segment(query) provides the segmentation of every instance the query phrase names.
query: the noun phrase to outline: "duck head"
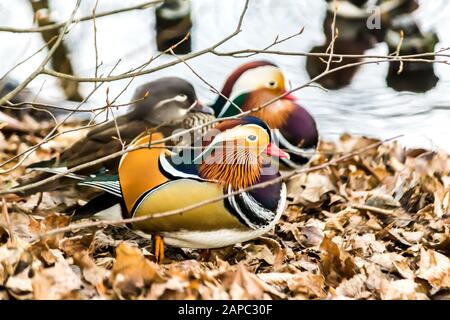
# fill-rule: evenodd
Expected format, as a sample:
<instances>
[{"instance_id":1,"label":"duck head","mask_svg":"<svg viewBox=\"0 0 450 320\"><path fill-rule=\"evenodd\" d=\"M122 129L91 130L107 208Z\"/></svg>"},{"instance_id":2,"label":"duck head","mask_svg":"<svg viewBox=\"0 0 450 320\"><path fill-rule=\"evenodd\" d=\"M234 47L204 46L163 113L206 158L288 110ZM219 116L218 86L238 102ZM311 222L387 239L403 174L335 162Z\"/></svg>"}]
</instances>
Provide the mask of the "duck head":
<instances>
[{"instance_id":1,"label":"duck head","mask_svg":"<svg viewBox=\"0 0 450 320\"><path fill-rule=\"evenodd\" d=\"M217 117L224 117L236 115L242 111L247 111L251 109L265 104L283 95L283 98L276 101L264 108L250 114L263 120L272 128L278 128L284 124L288 116L295 108L292 101L296 99L291 95L286 95L285 78L281 69L276 65L267 61L254 61L243 65L236 69L228 78L223 88L222 93L213 106L214 111ZM233 102L233 103L228 102L224 97Z\"/></svg>"},{"instance_id":2,"label":"duck head","mask_svg":"<svg viewBox=\"0 0 450 320\"><path fill-rule=\"evenodd\" d=\"M287 93L283 71L276 65L267 61L254 61L243 65L234 71L226 81L222 91L222 96L218 98L214 105L212 106L217 117L223 117L232 116L252 109L269 103L266 107L250 113L250 115L260 118L272 129L272 135L276 134L276 138L282 147L288 149L293 159L291 161L283 160L289 167L296 167L295 163L300 166L308 162L312 156L311 149L315 149L318 143L318 133L315 121L307 111L297 103L295 97ZM227 101L223 96L227 98L234 103ZM308 155L303 151L308 149ZM280 96L284 96L277 100Z\"/></svg>"},{"instance_id":3,"label":"duck head","mask_svg":"<svg viewBox=\"0 0 450 320\"><path fill-rule=\"evenodd\" d=\"M289 155L272 143L270 129L264 122L257 118L253 117L245 117L241 119L227 120L219 123L212 131L204 143L202 152L193 160L199 162L199 174L202 178L216 181L226 187L230 186L235 190L245 188L257 183L260 179L263 163L263 154L281 158L289 158Z\"/></svg>"},{"instance_id":4,"label":"duck head","mask_svg":"<svg viewBox=\"0 0 450 320\"><path fill-rule=\"evenodd\" d=\"M201 104L198 99L194 88L190 83L180 78L174 77L166 77L144 84L137 88L133 97L133 101L137 101L133 104L133 108L137 111L133 113L134 117L148 120L149 122L157 125L163 123L177 123L183 120L186 115L191 111L212 114L212 109Z\"/></svg>"}]
</instances>

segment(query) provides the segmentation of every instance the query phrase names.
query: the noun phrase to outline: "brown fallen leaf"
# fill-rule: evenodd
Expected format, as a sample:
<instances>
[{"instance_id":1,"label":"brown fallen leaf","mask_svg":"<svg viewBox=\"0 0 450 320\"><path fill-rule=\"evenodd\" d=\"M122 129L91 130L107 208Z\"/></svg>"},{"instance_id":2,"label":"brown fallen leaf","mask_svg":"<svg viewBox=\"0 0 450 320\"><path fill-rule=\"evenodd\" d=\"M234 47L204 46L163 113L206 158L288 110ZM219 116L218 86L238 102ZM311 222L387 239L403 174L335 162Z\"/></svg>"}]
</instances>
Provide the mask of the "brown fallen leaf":
<instances>
[{"instance_id":1,"label":"brown fallen leaf","mask_svg":"<svg viewBox=\"0 0 450 320\"><path fill-rule=\"evenodd\" d=\"M374 254L368 259L372 262L373 262L379 266L380 266L383 271L389 272L393 272L397 270L394 263L404 261L404 256L403 258L400 254L393 252L387 252L385 253L380 253Z\"/></svg>"},{"instance_id":2,"label":"brown fallen leaf","mask_svg":"<svg viewBox=\"0 0 450 320\"><path fill-rule=\"evenodd\" d=\"M272 264L275 270L282 266L286 256L286 251L281 245L279 242L271 238L265 237L258 237L259 241L264 244L270 249L273 254L274 258Z\"/></svg>"},{"instance_id":3,"label":"brown fallen leaf","mask_svg":"<svg viewBox=\"0 0 450 320\"><path fill-rule=\"evenodd\" d=\"M419 269L417 273L417 277L427 280L430 285L437 291L441 289L446 289L450 288L450 259L447 257L433 250L429 250L422 248L420 252L420 256Z\"/></svg>"},{"instance_id":4,"label":"brown fallen leaf","mask_svg":"<svg viewBox=\"0 0 450 320\"><path fill-rule=\"evenodd\" d=\"M367 233L360 236L359 235L350 237L350 241L352 250L356 250L360 251L363 256L372 256L376 254L383 254L386 250L386 245L384 242L377 240L374 234L370 233Z\"/></svg>"},{"instance_id":5,"label":"brown fallen leaf","mask_svg":"<svg viewBox=\"0 0 450 320\"><path fill-rule=\"evenodd\" d=\"M244 247L245 251L245 257L246 255L245 261L246 265L252 265L262 260L263 261L270 265L274 265L275 263L276 257L268 247L269 246L263 245L258 245L251 243Z\"/></svg>"},{"instance_id":6,"label":"brown fallen leaf","mask_svg":"<svg viewBox=\"0 0 450 320\"><path fill-rule=\"evenodd\" d=\"M51 266L54 265L57 260L57 256L55 256L55 250L50 248L48 244L48 239L46 240L42 239L31 246L30 251L34 256L44 262L47 266Z\"/></svg>"},{"instance_id":7,"label":"brown fallen leaf","mask_svg":"<svg viewBox=\"0 0 450 320\"><path fill-rule=\"evenodd\" d=\"M72 256L77 253L86 251L91 252L93 251L93 240L96 233L92 233L85 235L80 235L69 238L65 238L59 241L59 248L67 254L65 255Z\"/></svg>"},{"instance_id":8,"label":"brown fallen leaf","mask_svg":"<svg viewBox=\"0 0 450 320\"><path fill-rule=\"evenodd\" d=\"M434 241L428 243L428 247L429 246L434 249L437 250L450 254L450 232L446 232L448 233L438 234L433 234Z\"/></svg>"},{"instance_id":9,"label":"brown fallen leaf","mask_svg":"<svg viewBox=\"0 0 450 320\"><path fill-rule=\"evenodd\" d=\"M369 206L372 206L377 208L386 209L393 209L397 208L401 206L401 204L390 195L381 193L382 194L375 194L371 196L367 199L365 204Z\"/></svg>"},{"instance_id":10,"label":"brown fallen leaf","mask_svg":"<svg viewBox=\"0 0 450 320\"><path fill-rule=\"evenodd\" d=\"M113 267L110 280L115 293L122 298L130 298L139 296L144 288L153 282L162 281L162 276L160 273L159 266L145 258L141 251L137 248L130 246L125 243L121 243L116 249L116 260Z\"/></svg>"},{"instance_id":11,"label":"brown fallen leaf","mask_svg":"<svg viewBox=\"0 0 450 320\"><path fill-rule=\"evenodd\" d=\"M17 299L31 299L33 296L33 292L32 281L30 277L30 267L28 267L17 274L13 275L14 276L9 277L5 284L5 288L7 289L9 293Z\"/></svg>"},{"instance_id":12,"label":"brown fallen leaf","mask_svg":"<svg viewBox=\"0 0 450 320\"><path fill-rule=\"evenodd\" d=\"M309 219L301 229L300 234L302 238L301 244L306 247L313 247L318 249L323 240L324 236L324 231L326 227L326 224L319 220L315 219Z\"/></svg>"},{"instance_id":13,"label":"brown fallen leaf","mask_svg":"<svg viewBox=\"0 0 450 320\"><path fill-rule=\"evenodd\" d=\"M84 279L94 286L98 286L105 278L107 274L107 270L96 265L89 255L88 251L75 252L73 257L74 263L81 268Z\"/></svg>"},{"instance_id":14,"label":"brown fallen leaf","mask_svg":"<svg viewBox=\"0 0 450 320\"><path fill-rule=\"evenodd\" d=\"M299 203L318 203L321 199L322 196L326 194L335 190L335 188L328 176L317 173L311 173L307 175L301 175L292 182L290 182L290 189L296 190L296 194L292 194L294 204ZM304 186L303 190L297 193L300 188L300 186Z\"/></svg>"},{"instance_id":15,"label":"brown fallen leaf","mask_svg":"<svg viewBox=\"0 0 450 320\"><path fill-rule=\"evenodd\" d=\"M406 279L411 279L412 281L415 277L414 271L410 268L406 259L402 259L404 260L397 261L393 261L393 264L400 275Z\"/></svg>"},{"instance_id":16,"label":"brown fallen leaf","mask_svg":"<svg viewBox=\"0 0 450 320\"><path fill-rule=\"evenodd\" d=\"M70 217L62 215L54 214L46 216L43 220L29 219L29 231L34 235L35 235L49 231L53 229L60 228L66 226L70 223ZM50 248L55 249L59 248L59 242L64 236L64 234L59 234L49 237L45 237L40 240L41 243L45 243L46 246Z\"/></svg>"},{"instance_id":17,"label":"brown fallen leaf","mask_svg":"<svg viewBox=\"0 0 450 320\"><path fill-rule=\"evenodd\" d=\"M367 276L363 273L357 273L352 278L348 279L344 279L335 290L335 295L332 299L343 299L347 298L354 299L366 299L371 298L372 294L367 288L366 284L367 280Z\"/></svg>"},{"instance_id":18,"label":"brown fallen leaf","mask_svg":"<svg viewBox=\"0 0 450 320\"><path fill-rule=\"evenodd\" d=\"M381 288L381 298L384 300L428 300L427 296L422 290L419 285L410 279L400 280L393 281L383 280Z\"/></svg>"},{"instance_id":19,"label":"brown fallen leaf","mask_svg":"<svg viewBox=\"0 0 450 320\"><path fill-rule=\"evenodd\" d=\"M244 266L240 265L236 271L232 271L226 272L223 276L223 283L224 287L228 289L228 291L231 300L254 299L260 299L269 298L265 294L264 287L262 281L257 278L253 273L248 272Z\"/></svg>"},{"instance_id":20,"label":"brown fallen leaf","mask_svg":"<svg viewBox=\"0 0 450 320\"><path fill-rule=\"evenodd\" d=\"M42 300L51 300L69 298L77 290L81 288L82 284L81 280L71 267L68 261L65 260L61 252L53 249L53 254L58 258L54 266L49 268L42 268L42 267L35 271L35 275L32 279L32 285L35 299Z\"/></svg>"},{"instance_id":21,"label":"brown fallen leaf","mask_svg":"<svg viewBox=\"0 0 450 320\"><path fill-rule=\"evenodd\" d=\"M255 274L251 273L241 264L236 267L236 269L225 272L222 276L222 281L224 289L228 292L229 298L233 300L251 299L261 299L266 300L271 298L271 296L282 296L282 294L275 289L258 278Z\"/></svg>"},{"instance_id":22,"label":"brown fallen leaf","mask_svg":"<svg viewBox=\"0 0 450 320\"><path fill-rule=\"evenodd\" d=\"M289 290L293 293L295 298L300 299L323 298L326 296L325 289L325 278L321 275L314 274L307 272L302 272L297 274L293 277L287 281L287 286Z\"/></svg>"},{"instance_id":23,"label":"brown fallen leaf","mask_svg":"<svg viewBox=\"0 0 450 320\"><path fill-rule=\"evenodd\" d=\"M342 251L342 256L341 251L337 245L332 240L325 236L320 246L321 254L321 259L320 264L322 273L325 277L327 282L331 285L335 287L340 283L342 279L347 279L352 277L356 272L356 266L350 255Z\"/></svg>"}]
</instances>

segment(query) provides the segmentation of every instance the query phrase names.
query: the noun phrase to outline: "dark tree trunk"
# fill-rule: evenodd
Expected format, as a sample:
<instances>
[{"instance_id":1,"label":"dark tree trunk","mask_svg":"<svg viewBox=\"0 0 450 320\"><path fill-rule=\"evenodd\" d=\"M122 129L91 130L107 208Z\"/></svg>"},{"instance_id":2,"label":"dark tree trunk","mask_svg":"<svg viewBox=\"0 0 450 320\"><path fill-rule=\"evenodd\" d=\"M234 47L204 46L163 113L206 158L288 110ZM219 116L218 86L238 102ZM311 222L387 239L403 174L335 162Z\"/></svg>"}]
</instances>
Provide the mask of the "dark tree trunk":
<instances>
[{"instance_id":1,"label":"dark tree trunk","mask_svg":"<svg viewBox=\"0 0 450 320\"><path fill-rule=\"evenodd\" d=\"M64 43L64 41L56 50L53 55L51 61L52 68L56 71L72 75L74 74L68 51ZM48 0L29 0L35 14L35 18L39 26L45 26L53 23L49 17L50 8L49 7ZM75 101L81 101L84 99L79 92L79 84L75 81L64 79L60 79L60 84L64 91L67 99ZM54 44L55 39L59 34L60 30L56 29L41 32L43 40L47 43L49 48Z\"/></svg>"}]
</instances>

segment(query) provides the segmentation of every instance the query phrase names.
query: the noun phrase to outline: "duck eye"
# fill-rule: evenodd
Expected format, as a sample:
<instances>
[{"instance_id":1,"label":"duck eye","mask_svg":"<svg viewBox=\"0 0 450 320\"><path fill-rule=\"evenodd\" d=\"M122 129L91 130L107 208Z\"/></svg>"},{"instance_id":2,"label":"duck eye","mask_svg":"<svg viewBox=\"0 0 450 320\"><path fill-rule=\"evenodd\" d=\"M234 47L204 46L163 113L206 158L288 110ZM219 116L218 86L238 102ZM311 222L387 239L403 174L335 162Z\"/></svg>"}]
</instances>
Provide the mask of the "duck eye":
<instances>
[{"instance_id":1,"label":"duck eye","mask_svg":"<svg viewBox=\"0 0 450 320\"><path fill-rule=\"evenodd\" d=\"M187 100L187 95L183 94L178 94L178 95L174 97L174 100L179 102L183 102Z\"/></svg>"},{"instance_id":2,"label":"duck eye","mask_svg":"<svg viewBox=\"0 0 450 320\"><path fill-rule=\"evenodd\" d=\"M277 84L277 82L273 80L268 82L268 87L271 88L275 88Z\"/></svg>"},{"instance_id":3,"label":"duck eye","mask_svg":"<svg viewBox=\"0 0 450 320\"><path fill-rule=\"evenodd\" d=\"M255 135L249 135L247 138L248 141L252 141L253 142L257 140L257 136Z\"/></svg>"}]
</instances>

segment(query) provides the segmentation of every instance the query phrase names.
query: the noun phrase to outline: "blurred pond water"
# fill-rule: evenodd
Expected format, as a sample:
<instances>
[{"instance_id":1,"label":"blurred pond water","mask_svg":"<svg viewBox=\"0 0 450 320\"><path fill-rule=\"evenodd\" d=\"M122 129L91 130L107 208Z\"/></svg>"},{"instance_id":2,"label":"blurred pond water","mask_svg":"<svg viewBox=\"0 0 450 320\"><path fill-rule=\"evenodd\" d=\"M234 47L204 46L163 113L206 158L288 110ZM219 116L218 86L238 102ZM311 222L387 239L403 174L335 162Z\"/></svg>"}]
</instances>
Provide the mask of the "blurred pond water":
<instances>
[{"instance_id":1,"label":"blurred pond water","mask_svg":"<svg viewBox=\"0 0 450 320\"><path fill-rule=\"evenodd\" d=\"M435 64L435 71L440 80L436 87L425 93L397 92L386 86L388 64L366 65L359 69L351 85L343 89L326 92L317 88L306 88L296 92L301 102L316 118L323 138L334 139L344 132L386 138L403 134L402 142L410 146L422 146L428 148L443 148L450 152L450 65ZM307 52L314 46L323 44L324 39L322 25L326 9L325 1L317 0L252 0L240 34L221 47L223 51L250 48L262 48L272 42L277 35L287 36L305 27L303 35L274 47L278 50ZM115 73L123 72L143 63L156 53L153 9L97 19L99 56L103 64L99 72L106 74L121 59ZM194 25L192 32L193 51L203 49L218 41L234 30L244 2L240 0L213 1L207 0L192 0L192 18ZM263 58L274 61L282 67L294 87L308 82L309 77L305 69L306 58L302 57L265 55L248 58L219 57L209 54L190 61L190 65L216 88L221 89L224 80L233 69L246 61ZM95 56L92 22L84 22L73 27L67 38L76 75L94 76ZM22 34L0 33L0 71L2 75L18 62L38 50L44 44L38 34ZM415 13L424 30L436 30L441 40L436 49L450 47L450 0L421 0L419 10ZM32 22L32 11L27 0L1 0L0 5L0 26L29 27ZM211 103L216 97L184 64L179 65L135 79L130 87L163 76L174 75L189 79L198 91L200 98ZM50 77L41 76L31 83L31 87L47 98L62 99L62 94L56 80ZM90 105L103 104L105 100L105 90L109 86L111 98L120 92L130 80L124 80L106 84L93 95ZM60 21L67 19L76 0L50 0L54 19ZM27 77L46 55L42 52L14 71L11 76L20 81ZM109 0L99 2L97 12L134 5L144 0ZM83 0L77 17L91 14L95 0ZM366 53L389 54L386 44L380 44ZM164 56L152 63L151 67L173 60L171 56ZM83 94L87 95L93 89L93 84L83 83L81 87ZM131 97L132 89L120 95L119 102L127 102Z\"/></svg>"}]
</instances>

